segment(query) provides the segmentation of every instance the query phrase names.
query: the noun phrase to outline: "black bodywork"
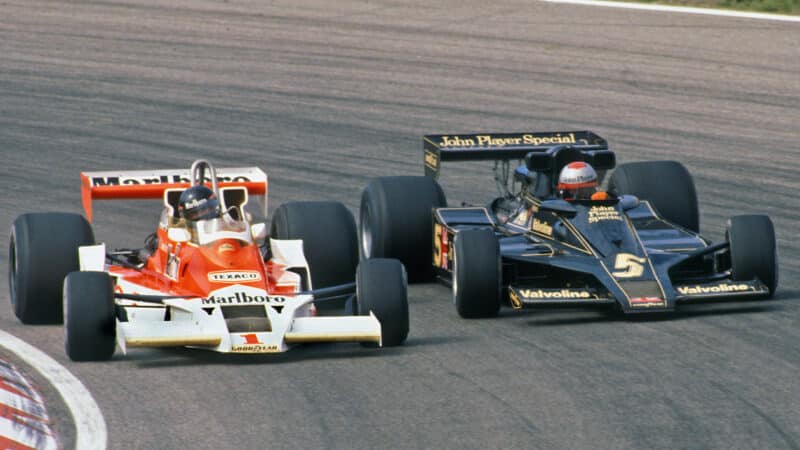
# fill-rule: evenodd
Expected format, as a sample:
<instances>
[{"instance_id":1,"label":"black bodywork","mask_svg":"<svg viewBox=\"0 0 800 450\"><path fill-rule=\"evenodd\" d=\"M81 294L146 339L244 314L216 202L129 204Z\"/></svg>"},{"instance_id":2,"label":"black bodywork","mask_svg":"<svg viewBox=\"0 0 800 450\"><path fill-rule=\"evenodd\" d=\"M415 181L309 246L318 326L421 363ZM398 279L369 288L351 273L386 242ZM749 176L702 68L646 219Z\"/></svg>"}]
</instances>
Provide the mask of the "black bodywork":
<instances>
[{"instance_id":1,"label":"black bodywork","mask_svg":"<svg viewBox=\"0 0 800 450\"><path fill-rule=\"evenodd\" d=\"M672 311L678 303L764 297L769 296L769 290L760 280L732 280L729 242L714 244L698 234L665 220L647 201L613 192L604 200L565 201L558 198L554 189L558 173L569 162L579 160L592 164L601 175L615 166L614 154L603 139L591 132L563 132L452 136L425 136L426 175L437 178L441 161L488 159L504 161L525 160L513 171L519 190L506 189L503 195L485 206L435 209L433 213L433 263L440 279L449 283L453 276L453 246L455 234L460 230L470 228L488 228L493 230L499 242L502 265L502 291L512 307L591 305L618 305L626 313ZM495 173L499 186L510 183L510 176Z\"/></svg>"}]
</instances>

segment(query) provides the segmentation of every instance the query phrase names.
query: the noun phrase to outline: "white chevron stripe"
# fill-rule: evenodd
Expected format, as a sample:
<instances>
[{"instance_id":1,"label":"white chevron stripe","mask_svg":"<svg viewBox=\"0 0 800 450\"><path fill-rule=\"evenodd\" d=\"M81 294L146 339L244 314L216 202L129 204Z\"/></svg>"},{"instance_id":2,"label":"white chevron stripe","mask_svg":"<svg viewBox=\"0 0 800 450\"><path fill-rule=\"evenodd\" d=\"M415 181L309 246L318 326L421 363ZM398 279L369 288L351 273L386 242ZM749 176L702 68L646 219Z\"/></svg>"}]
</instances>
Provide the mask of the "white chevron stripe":
<instances>
[{"instance_id":1,"label":"white chevron stripe","mask_svg":"<svg viewBox=\"0 0 800 450\"><path fill-rule=\"evenodd\" d=\"M65 368L52 358L35 347L8 333L0 330L0 345L12 352L19 358L32 366L58 391L72 415L76 428L76 449L97 450L105 449L107 445L107 431L105 422L101 412L88 389L73 375ZM3 427L0 423L0 435Z\"/></svg>"},{"instance_id":2,"label":"white chevron stripe","mask_svg":"<svg viewBox=\"0 0 800 450\"><path fill-rule=\"evenodd\" d=\"M15 441L25 446L42 450L58 449L59 447L55 438L51 435L42 431L24 425L4 417L0 416L0 436L4 436L8 439Z\"/></svg>"}]
</instances>

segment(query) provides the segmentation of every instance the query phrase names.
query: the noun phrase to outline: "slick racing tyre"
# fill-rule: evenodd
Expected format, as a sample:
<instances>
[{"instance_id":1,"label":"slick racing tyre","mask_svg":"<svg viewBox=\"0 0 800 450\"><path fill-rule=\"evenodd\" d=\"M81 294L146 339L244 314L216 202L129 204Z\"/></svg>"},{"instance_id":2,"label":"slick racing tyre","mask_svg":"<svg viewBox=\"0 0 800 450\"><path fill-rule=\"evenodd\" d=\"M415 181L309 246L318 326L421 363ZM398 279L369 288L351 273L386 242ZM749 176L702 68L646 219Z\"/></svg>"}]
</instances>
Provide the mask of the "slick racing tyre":
<instances>
[{"instance_id":1,"label":"slick racing tyre","mask_svg":"<svg viewBox=\"0 0 800 450\"><path fill-rule=\"evenodd\" d=\"M433 278L434 270L432 262L433 230L432 208L446 207L446 196L438 184L433 178L422 176L398 176L376 178L370 182L362 193L359 230L361 259L378 258L397 258L404 264L411 281L427 281Z\"/></svg>"},{"instance_id":2,"label":"slick racing tyre","mask_svg":"<svg viewBox=\"0 0 800 450\"><path fill-rule=\"evenodd\" d=\"M71 272L64 281L64 321L66 332L65 349L69 358L74 361L100 361L110 359L113 355L116 343L116 331L115 308L112 279L106 272Z\"/></svg>"},{"instance_id":3,"label":"slick racing tyre","mask_svg":"<svg viewBox=\"0 0 800 450\"><path fill-rule=\"evenodd\" d=\"M62 288L65 276L70 272L79 270L78 246L94 244L94 237L91 227L82 215L68 213L31 213L21 215L14 221L10 235L9 252L9 279L10 299L16 316L25 324L54 324L62 322Z\"/></svg>"},{"instance_id":4,"label":"slick racing tyre","mask_svg":"<svg viewBox=\"0 0 800 450\"><path fill-rule=\"evenodd\" d=\"M383 346L396 346L405 343L409 330L409 316L407 296L407 279L405 270L402 264L396 259L389 259L378 258L363 261L359 264L356 279L357 292L356 293L357 311L359 315L369 315L370 311L375 315L381 324ZM365 346L374 345L365 342Z\"/></svg>"},{"instance_id":5,"label":"slick racing tyre","mask_svg":"<svg viewBox=\"0 0 800 450\"><path fill-rule=\"evenodd\" d=\"M636 196L641 200L647 200L654 209L665 219L695 233L699 232L699 214L697 197L693 180L689 172L681 163L674 161L647 161L621 164L617 167L609 181L609 191L615 192L619 195L627 194Z\"/></svg>"},{"instance_id":6,"label":"slick racing tyre","mask_svg":"<svg viewBox=\"0 0 800 450\"><path fill-rule=\"evenodd\" d=\"M501 264L498 241L493 231L489 229L469 229L456 232L454 243L454 272L452 285L454 301L458 314L463 318L483 318L496 316L500 306Z\"/></svg>"},{"instance_id":7,"label":"slick racing tyre","mask_svg":"<svg viewBox=\"0 0 800 450\"><path fill-rule=\"evenodd\" d=\"M757 278L769 288L769 297L773 296L778 283L777 248L773 223L767 215L738 215L730 218L727 224L726 237L730 245L731 267L733 281L747 281Z\"/></svg>"},{"instance_id":8,"label":"slick racing tyre","mask_svg":"<svg viewBox=\"0 0 800 450\"><path fill-rule=\"evenodd\" d=\"M281 205L275 212L272 220L270 236L275 239L299 239L303 241L303 251L309 266L313 288L318 289L353 282L358 261L358 242L355 221L349 210L342 203L321 201L319 202L292 202Z\"/></svg>"}]
</instances>

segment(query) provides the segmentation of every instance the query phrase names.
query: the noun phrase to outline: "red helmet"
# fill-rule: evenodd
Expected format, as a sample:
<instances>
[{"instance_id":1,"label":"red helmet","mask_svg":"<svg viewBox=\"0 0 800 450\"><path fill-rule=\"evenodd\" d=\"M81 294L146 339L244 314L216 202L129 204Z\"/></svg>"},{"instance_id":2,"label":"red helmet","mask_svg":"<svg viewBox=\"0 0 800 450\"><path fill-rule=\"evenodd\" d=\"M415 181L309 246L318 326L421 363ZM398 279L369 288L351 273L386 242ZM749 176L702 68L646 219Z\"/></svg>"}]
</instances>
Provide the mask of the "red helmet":
<instances>
[{"instance_id":1,"label":"red helmet","mask_svg":"<svg viewBox=\"0 0 800 450\"><path fill-rule=\"evenodd\" d=\"M578 161L570 163L563 168L559 176L557 188L559 190L561 197L568 199L589 199L596 190L598 186L598 178L594 169L587 163Z\"/></svg>"}]
</instances>

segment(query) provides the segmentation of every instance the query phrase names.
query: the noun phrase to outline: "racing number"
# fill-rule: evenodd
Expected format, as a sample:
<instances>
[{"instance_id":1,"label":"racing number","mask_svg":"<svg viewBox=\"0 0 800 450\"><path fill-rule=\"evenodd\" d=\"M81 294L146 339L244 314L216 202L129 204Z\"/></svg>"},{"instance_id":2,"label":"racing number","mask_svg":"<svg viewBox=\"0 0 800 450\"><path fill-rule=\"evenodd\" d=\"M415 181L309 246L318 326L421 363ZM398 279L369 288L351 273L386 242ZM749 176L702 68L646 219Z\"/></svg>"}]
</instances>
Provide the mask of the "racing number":
<instances>
[{"instance_id":1,"label":"racing number","mask_svg":"<svg viewBox=\"0 0 800 450\"><path fill-rule=\"evenodd\" d=\"M434 266L444 269L449 269L449 264L451 256L450 238L446 227L438 223L434 223L433 262Z\"/></svg>"},{"instance_id":2,"label":"racing number","mask_svg":"<svg viewBox=\"0 0 800 450\"><path fill-rule=\"evenodd\" d=\"M644 268L643 263L647 261L645 258L626 253L619 253L616 258L614 267L617 271L613 272L612 275L618 278L632 278L639 277L643 274Z\"/></svg>"},{"instance_id":3,"label":"racing number","mask_svg":"<svg viewBox=\"0 0 800 450\"><path fill-rule=\"evenodd\" d=\"M441 243L443 228L439 223L434 223L433 259L433 263L435 267L441 267L442 258Z\"/></svg>"},{"instance_id":4,"label":"racing number","mask_svg":"<svg viewBox=\"0 0 800 450\"><path fill-rule=\"evenodd\" d=\"M248 344L252 345L257 344L264 344L258 339L258 335L254 333L250 333L248 334L244 334L240 335L241 337L245 339L247 345Z\"/></svg>"}]
</instances>

